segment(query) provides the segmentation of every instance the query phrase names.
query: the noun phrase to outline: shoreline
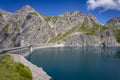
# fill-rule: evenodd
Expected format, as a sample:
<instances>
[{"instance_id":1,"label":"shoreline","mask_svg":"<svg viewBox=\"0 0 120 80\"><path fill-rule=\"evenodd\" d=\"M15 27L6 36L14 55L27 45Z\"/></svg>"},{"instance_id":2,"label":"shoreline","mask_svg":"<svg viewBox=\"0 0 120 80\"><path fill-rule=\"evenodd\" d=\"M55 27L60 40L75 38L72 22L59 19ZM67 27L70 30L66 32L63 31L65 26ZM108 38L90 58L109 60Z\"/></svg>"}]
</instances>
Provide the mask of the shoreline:
<instances>
[{"instance_id":1,"label":"shoreline","mask_svg":"<svg viewBox=\"0 0 120 80\"><path fill-rule=\"evenodd\" d=\"M31 71L33 79L31 80L52 80L52 77L47 74L42 68L43 67L38 67L37 65L33 64L25 58L27 55L31 54L31 52L23 54L9 54L7 55L11 55L14 60L15 61L21 63L26 66L29 67L29 68ZM39 47L34 48L32 51L36 50L37 49L47 48L54 47L66 47L62 44L55 44L57 45L52 46L54 45L49 46Z\"/></svg>"},{"instance_id":2,"label":"shoreline","mask_svg":"<svg viewBox=\"0 0 120 80\"><path fill-rule=\"evenodd\" d=\"M28 67L30 70L32 74L32 80L52 80L52 77L49 76L42 68L43 67L39 67L34 64L33 64L25 58L22 56L18 54L7 54L10 55L16 63L17 62L18 62Z\"/></svg>"},{"instance_id":3,"label":"shoreline","mask_svg":"<svg viewBox=\"0 0 120 80\"><path fill-rule=\"evenodd\" d=\"M96 47L105 48L110 47L108 48L113 47L120 47L120 44L117 44L113 46L104 46L106 47L102 46L95 46L97 45L91 46L67 46L63 44L55 44L57 45L53 45L47 46L37 47L33 48L33 50L31 52L23 54L19 54L22 55L24 57L29 56L27 55L32 54L30 53L34 51L34 50L46 48L57 48L62 47L60 48L64 47L62 48L67 47L75 47L73 48L78 47L80 48L80 47L84 48L91 47Z\"/></svg>"},{"instance_id":4,"label":"shoreline","mask_svg":"<svg viewBox=\"0 0 120 80\"><path fill-rule=\"evenodd\" d=\"M29 55L30 54L32 54L30 53L34 51L34 50L46 48L53 48L64 47L68 47L63 44L55 44L57 45L53 45L47 46L37 47L33 48L33 50L31 52L23 54L19 54L24 57L25 57Z\"/></svg>"},{"instance_id":5,"label":"shoreline","mask_svg":"<svg viewBox=\"0 0 120 80\"><path fill-rule=\"evenodd\" d=\"M25 54L10 54L14 58L14 61L22 63L24 65L28 66L30 69L32 73L32 76L34 76L33 80L36 80L36 78L38 78L38 77L43 77L44 76L44 78L47 78L43 80L52 80L52 78L42 69L42 67L39 67L38 66L31 63L31 62L26 59L25 57L32 53L31 52L28 53L25 53ZM82 47L83 48L91 47L91 46L65 46L64 44L56 44L57 45L43 46L43 47L34 47L32 51L37 50L37 49L43 49L44 48L74 47L75 48L75 47ZM106 46L106 49L107 47L120 47L120 45L116 45L116 46ZM101 47L101 48L104 48L102 46L92 46L92 47ZM39 79L37 79L37 80L39 80ZM39 76L42 75L42 76ZM35 74L33 75L33 74ZM39 75L38 75L39 74ZM41 79L40 80L41 80Z\"/></svg>"}]
</instances>

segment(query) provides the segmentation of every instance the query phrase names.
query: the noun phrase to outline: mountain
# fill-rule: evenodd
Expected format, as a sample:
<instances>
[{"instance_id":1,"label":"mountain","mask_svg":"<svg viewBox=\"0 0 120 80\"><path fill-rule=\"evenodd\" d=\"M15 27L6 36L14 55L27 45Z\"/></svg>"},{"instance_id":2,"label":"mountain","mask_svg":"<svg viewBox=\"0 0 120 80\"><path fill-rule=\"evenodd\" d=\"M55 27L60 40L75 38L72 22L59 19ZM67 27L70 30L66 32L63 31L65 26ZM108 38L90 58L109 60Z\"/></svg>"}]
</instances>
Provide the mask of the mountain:
<instances>
[{"instance_id":1,"label":"mountain","mask_svg":"<svg viewBox=\"0 0 120 80\"><path fill-rule=\"evenodd\" d=\"M28 5L23 7L22 8L14 13L10 13L2 10L0 12L0 48L14 47L18 46L35 45L41 44L44 43L62 43L67 46L114 46L118 44L114 35L113 31L112 31L107 27L100 24L95 17L91 14L83 14L83 13L76 10L72 12L66 12L58 16L46 16L42 14L41 14L34 9Z\"/></svg>"},{"instance_id":2,"label":"mountain","mask_svg":"<svg viewBox=\"0 0 120 80\"><path fill-rule=\"evenodd\" d=\"M105 24L105 26L109 27L109 29L111 29L113 31L117 41L118 42L120 43L120 17L116 17L112 18L106 22L108 23Z\"/></svg>"},{"instance_id":3,"label":"mountain","mask_svg":"<svg viewBox=\"0 0 120 80\"><path fill-rule=\"evenodd\" d=\"M115 17L107 21L106 26L108 26L112 28L119 28L120 30L120 17Z\"/></svg>"}]
</instances>

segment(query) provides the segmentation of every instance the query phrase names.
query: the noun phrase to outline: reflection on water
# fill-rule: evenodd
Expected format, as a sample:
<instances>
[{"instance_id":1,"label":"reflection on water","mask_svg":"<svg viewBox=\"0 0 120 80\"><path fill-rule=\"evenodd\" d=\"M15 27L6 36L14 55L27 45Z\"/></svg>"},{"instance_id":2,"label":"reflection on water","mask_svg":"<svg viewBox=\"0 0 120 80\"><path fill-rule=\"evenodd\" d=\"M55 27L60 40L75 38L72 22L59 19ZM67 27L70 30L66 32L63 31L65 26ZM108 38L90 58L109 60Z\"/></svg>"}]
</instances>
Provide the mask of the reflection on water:
<instances>
[{"instance_id":1,"label":"reflection on water","mask_svg":"<svg viewBox=\"0 0 120 80\"><path fill-rule=\"evenodd\" d=\"M53 79L54 80L120 80L120 48L118 47L103 47L105 48L99 47L67 47L65 48L53 48L41 49L33 51L31 54L26 57L29 61L38 66L43 68Z\"/></svg>"}]
</instances>

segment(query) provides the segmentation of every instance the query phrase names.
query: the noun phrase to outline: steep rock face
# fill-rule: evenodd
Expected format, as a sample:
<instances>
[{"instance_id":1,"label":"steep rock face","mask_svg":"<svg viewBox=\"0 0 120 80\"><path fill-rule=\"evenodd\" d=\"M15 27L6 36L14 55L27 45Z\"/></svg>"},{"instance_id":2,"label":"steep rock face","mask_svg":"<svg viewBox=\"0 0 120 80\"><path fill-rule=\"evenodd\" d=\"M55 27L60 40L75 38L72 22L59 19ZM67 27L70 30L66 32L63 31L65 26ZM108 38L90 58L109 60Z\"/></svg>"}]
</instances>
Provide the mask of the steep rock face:
<instances>
[{"instance_id":1,"label":"steep rock face","mask_svg":"<svg viewBox=\"0 0 120 80\"><path fill-rule=\"evenodd\" d=\"M117 45L116 39L115 38L111 31L107 30L106 31L102 32L104 31L98 31L98 35L97 36L89 35L78 32L74 33L64 40L65 45L68 46L66 45L73 46L112 46Z\"/></svg>"},{"instance_id":2,"label":"steep rock face","mask_svg":"<svg viewBox=\"0 0 120 80\"><path fill-rule=\"evenodd\" d=\"M79 12L79 11L76 10L72 12L66 12L63 14L59 15L59 16L67 21L72 27L75 26L76 26L83 22L85 15L84 14Z\"/></svg>"},{"instance_id":3,"label":"steep rock face","mask_svg":"<svg viewBox=\"0 0 120 80\"><path fill-rule=\"evenodd\" d=\"M43 17L42 19L41 15L39 18L39 14L38 16L36 12L36 15L30 13L30 14L27 15L22 25L20 26L22 29L20 36L20 37L18 37L17 41L21 39L19 38L22 38L24 41L23 45L24 44L25 45L29 45L30 43L35 45L36 44L45 43L51 38L54 36L54 33L52 29L47 22L46 23Z\"/></svg>"},{"instance_id":4,"label":"steep rock face","mask_svg":"<svg viewBox=\"0 0 120 80\"><path fill-rule=\"evenodd\" d=\"M114 34L113 32L109 30L110 29L105 26L100 25L96 18L91 14L88 14L86 15L80 12L76 11L73 12L67 12L63 14L59 15L58 19L55 24L57 25L53 27L56 28L60 27L59 28L56 32L60 32L58 30L60 30L62 31L58 34L56 35L58 36L51 40L50 41L50 42L54 42L63 43L67 46L113 46L117 45L116 38L115 40ZM58 23L59 21L61 25L58 25ZM69 24L69 26L67 25L65 24ZM51 19L49 22L50 23ZM61 21L63 22L60 22Z\"/></svg>"},{"instance_id":5,"label":"steep rock face","mask_svg":"<svg viewBox=\"0 0 120 80\"><path fill-rule=\"evenodd\" d=\"M118 42L120 43L120 17L115 17L107 21L107 23L105 25L110 29L113 31L117 41Z\"/></svg>"},{"instance_id":6,"label":"steep rock face","mask_svg":"<svg viewBox=\"0 0 120 80\"><path fill-rule=\"evenodd\" d=\"M24 39L24 43L22 44L27 45L33 44L33 45L42 43L46 43L50 38L54 37L55 34L54 33L52 29L49 25L45 20L43 16L39 14L39 13L29 6L26 6L24 7L16 13L18 18L21 22L20 24L21 32L20 37L18 37L16 41L18 41L22 38L23 41ZM19 15L20 14L22 15Z\"/></svg>"},{"instance_id":7,"label":"steep rock face","mask_svg":"<svg viewBox=\"0 0 120 80\"><path fill-rule=\"evenodd\" d=\"M2 10L0 10L0 26L3 26L5 22L6 22L12 17L12 13ZM0 27L0 31L2 28L4 27Z\"/></svg>"},{"instance_id":8,"label":"steep rock face","mask_svg":"<svg viewBox=\"0 0 120 80\"><path fill-rule=\"evenodd\" d=\"M105 25L112 28L119 28L120 30L120 17L115 17L107 21L107 23Z\"/></svg>"},{"instance_id":9,"label":"steep rock face","mask_svg":"<svg viewBox=\"0 0 120 80\"><path fill-rule=\"evenodd\" d=\"M108 29L110 28L100 25L96 18L91 14L84 14L78 11L68 12L66 12L58 16L46 16L39 13L31 7L28 5L23 7L19 10L13 14L2 10L0 12L0 48L5 48L9 47L22 46L33 45L37 45L43 43L63 43L68 46L101 46L101 45L105 46L109 46L116 45L117 43L113 33ZM102 30L100 34L103 35L101 39L99 34L100 31L98 30ZM111 34L110 35L108 38L107 33ZM76 33L80 33L81 34L76 34ZM118 22L117 25L119 25Z\"/></svg>"},{"instance_id":10,"label":"steep rock face","mask_svg":"<svg viewBox=\"0 0 120 80\"><path fill-rule=\"evenodd\" d=\"M4 17L3 17L4 21L3 20L2 25L0 25L1 28L0 33L0 46L1 44L0 48L2 48L13 47L15 42L15 39L18 34L19 30L19 27L17 26L16 25L15 19L11 17L13 16L11 14L8 18L8 19ZM2 14L2 16L6 15L4 14ZM2 13L4 13L3 11ZM7 14L7 13L6 12L6 14ZM8 12L8 14L9 14L9 13Z\"/></svg>"},{"instance_id":11,"label":"steep rock face","mask_svg":"<svg viewBox=\"0 0 120 80\"><path fill-rule=\"evenodd\" d=\"M1 44L0 48L5 48L10 47L19 46L23 45L22 46L30 45L34 44L32 45L43 43L45 43L51 38L55 35L52 29L49 25L44 19L42 15L41 15L36 11L34 9L27 5L28 6L23 7L22 9L18 11L14 14L12 16L8 21L2 21L5 22L4 24L3 26L0 26L4 28L1 30L1 36L0 34L1 39L0 42L1 40L0 44L1 42L0 46Z\"/></svg>"},{"instance_id":12,"label":"steep rock face","mask_svg":"<svg viewBox=\"0 0 120 80\"><path fill-rule=\"evenodd\" d=\"M96 18L91 14L87 14L85 17L84 24L85 22L85 27L90 28L92 28L94 24L99 24ZM96 27L97 27L97 26L96 25Z\"/></svg>"},{"instance_id":13,"label":"steep rock face","mask_svg":"<svg viewBox=\"0 0 120 80\"><path fill-rule=\"evenodd\" d=\"M91 28L95 25L93 24L99 24L97 20L93 15L89 14L86 15L80 12L75 10L76 11L70 12L66 12L62 14L57 17L58 16L51 17L49 16L48 22L49 24L54 30L56 37L57 37L62 34L64 35L67 31L68 32L74 28L74 27L79 26L83 26L84 29L84 27L87 28ZM80 29L79 30L80 32Z\"/></svg>"}]
</instances>

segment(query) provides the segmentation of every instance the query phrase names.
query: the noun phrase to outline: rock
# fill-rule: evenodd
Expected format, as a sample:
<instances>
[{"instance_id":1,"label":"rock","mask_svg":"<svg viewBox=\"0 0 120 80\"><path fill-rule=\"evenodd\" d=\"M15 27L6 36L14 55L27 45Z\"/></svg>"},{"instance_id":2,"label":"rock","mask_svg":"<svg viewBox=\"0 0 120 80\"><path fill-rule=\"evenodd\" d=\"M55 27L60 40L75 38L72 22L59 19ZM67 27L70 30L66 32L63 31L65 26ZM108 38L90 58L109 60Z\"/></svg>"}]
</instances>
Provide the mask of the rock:
<instances>
[{"instance_id":1,"label":"rock","mask_svg":"<svg viewBox=\"0 0 120 80\"><path fill-rule=\"evenodd\" d=\"M78 33L77 34L73 34L66 39L65 40L65 45L67 46L71 46L75 47L76 46L80 47L87 46L100 46L99 42L100 44L98 37L84 34Z\"/></svg>"},{"instance_id":2,"label":"rock","mask_svg":"<svg viewBox=\"0 0 120 80\"><path fill-rule=\"evenodd\" d=\"M84 20L84 23L85 27L90 28L92 28L94 24L99 24L96 18L91 14L87 14Z\"/></svg>"},{"instance_id":3,"label":"rock","mask_svg":"<svg viewBox=\"0 0 120 80\"><path fill-rule=\"evenodd\" d=\"M0 10L0 16L2 16L3 17L5 21L7 21L11 18L13 14L9 12L2 10Z\"/></svg>"},{"instance_id":4,"label":"rock","mask_svg":"<svg viewBox=\"0 0 120 80\"><path fill-rule=\"evenodd\" d=\"M66 46L74 46L72 47L79 46L77 47L82 46L82 47L85 46L115 46L119 44L117 43L115 38L112 32L113 31L105 30L107 31L102 32L104 31L98 31L98 35L96 36L89 35L81 33L76 32L78 33L74 33L64 40L64 42Z\"/></svg>"},{"instance_id":5,"label":"rock","mask_svg":"<svg viewBox=\"0 0 120 80\"><path fill-rule=\"evenodd\" d=\"M119 28L120 30L120 17L113 17L115 18L111 18L110 21L109 19L105 25L106 26L110 27L111 28Z\"/></svg>"},{"instance_id":6,"label":"rock","mask_svg":"<svg viewBox=\"0 0 120 80\"><path fill-rule=\"evenodd\" d=\"M66 12L58 16L46 16L41 14L34 9L28 5L23 7L22 8L14 13L10 13L2 10L0 12L0 49L3 48L7 48L21 46L33 45L37 45L50 42L54 39L59 39L53 42L59 42L64 43L69 46L71 46L71 44L74 44L74 46L78 46L83 45L83 44L80 43L84 42L79 40L83 40L82 37L86 40L86 43L85 41L84 46L92 45L93 46L98 46L101 45L102 41L107 46L108 44L111 45L115 46L116 44L112 44L114 43L109 41L113 41L116 43L116 40L113 32L108 30L110 29L103 26L102 26L92 14L84 14L76 10L72 12ZM106 34L105 30L106 30L108 34L109 31L112 35L113 36L109 38L105 36L103 36L103 39L99 38L98 31L99 27L101 29L104 35ZM74 37L72 37L70 36L75 33L83 33L80 35L74 35ZM119 20L117 20L117 25L119 25ZM98 45L97 44L97 42L101 42ZM71 40L72 38L74 39L72 40ZM92 43L90 42L93 41ZM110 23L109 21L108 23ZM105 29L103 28L105 27ZM78 45L77 43L78 41ZM94 34L96 35L93 35ZM69 39L70 37L70 40Z\"/></svg>"}]
</instances>

